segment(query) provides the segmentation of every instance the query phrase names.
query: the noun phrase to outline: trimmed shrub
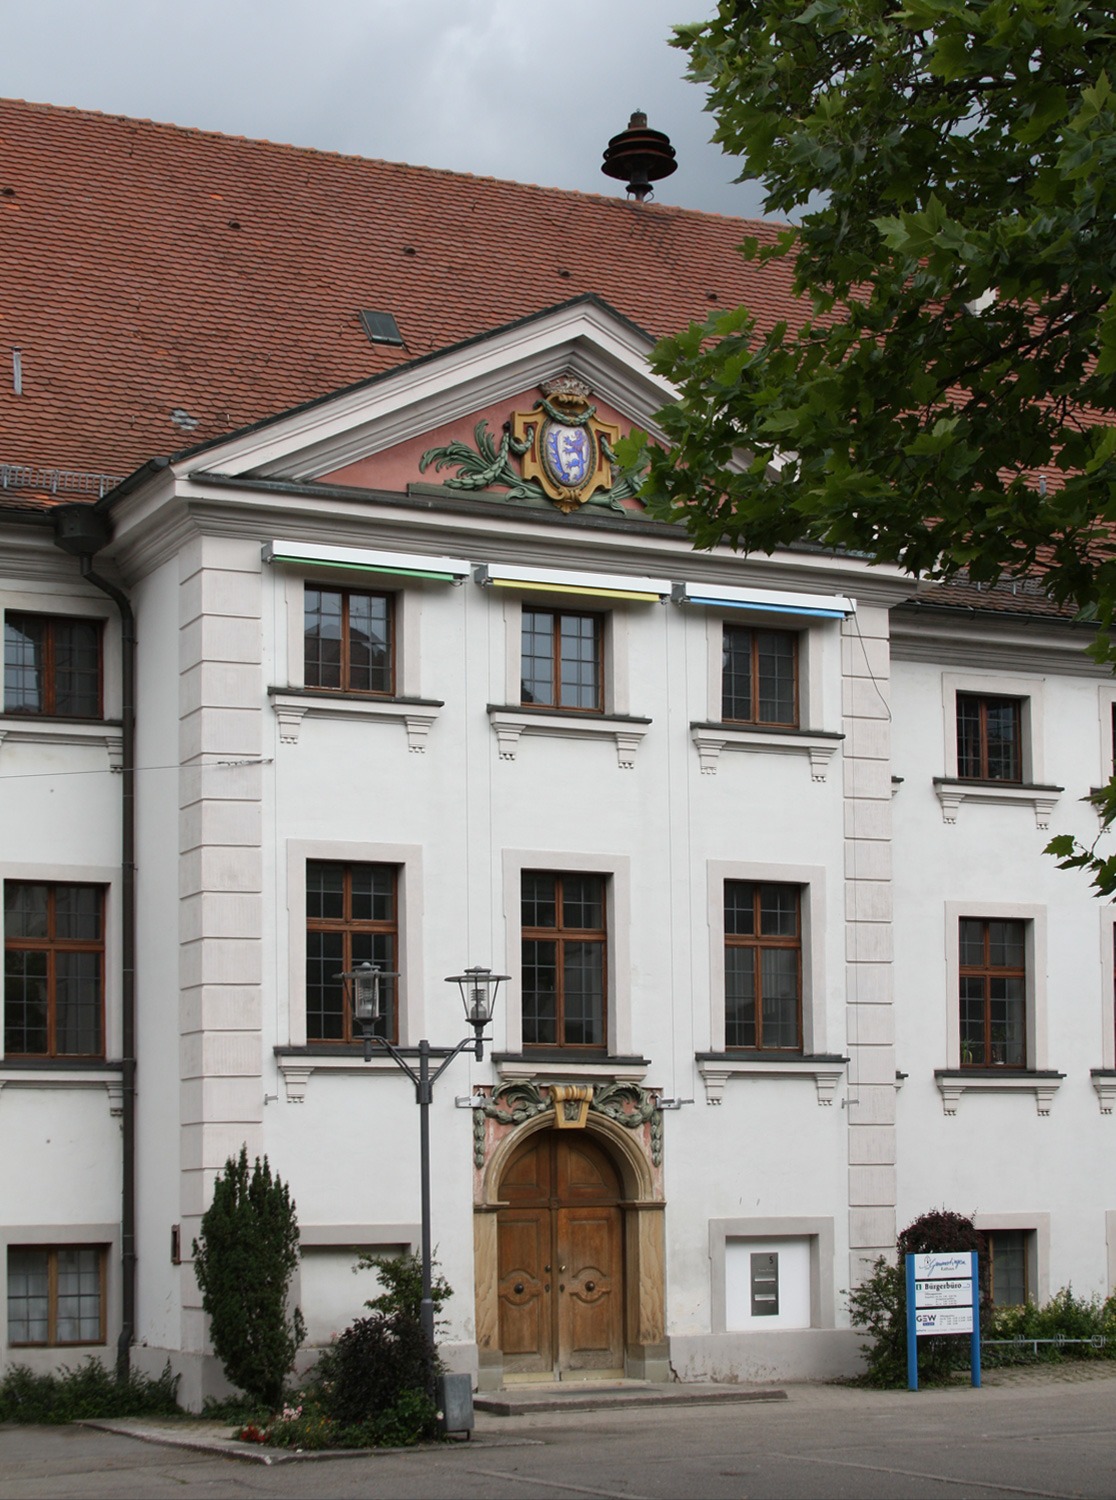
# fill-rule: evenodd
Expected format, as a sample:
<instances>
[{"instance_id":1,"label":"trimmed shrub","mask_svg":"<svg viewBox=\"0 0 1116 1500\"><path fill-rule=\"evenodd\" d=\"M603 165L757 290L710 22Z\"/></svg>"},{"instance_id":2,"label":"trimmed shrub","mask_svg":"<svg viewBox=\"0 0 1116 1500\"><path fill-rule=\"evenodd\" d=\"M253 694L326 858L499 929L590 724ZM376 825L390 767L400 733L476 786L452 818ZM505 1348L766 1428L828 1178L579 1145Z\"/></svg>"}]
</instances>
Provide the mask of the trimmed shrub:
<instances>
[{"instance_id":1,"label":"trimmed shrub","mask_svg":"<svg viewBox=\"0 0 1116 1500\"><path fill-rule=\"evenodd\" d=\"M76 1368L64 1367L56 1373L35 1374L25 1365L12 1366L0 1380L0 1422L47 1424L62 1424L89 1418L112 1418L130 1416L180 1414L176 1393L179 1376L172 1376L169 1361L160 1376L153 1379L131 1369L123 1380L92 1356Z\"/></svg>"},{"instance_id":2,"label":"trimmed shrub","mask_svg":"<svg viewBox=\"0 0 1116 1500\"><path fill-rule=\"evenodd\" d=\"M229 1382L273 1410L282 1399L283 1385L306 1331L298 1308L287 1318L287 1297L291 1278L297 1268L299 1236L295 1207L288 1190L277 1176L273 1179L266 1156L249 1172L246 1148L242 1147L238 1160L228 1159L224 1174L216 1179L212 1204L201 1220L201 1237L194 1241L195 1272L203 1295L203 1307L210 1318L210 1336Z\"/></svg>"}]
</instances>

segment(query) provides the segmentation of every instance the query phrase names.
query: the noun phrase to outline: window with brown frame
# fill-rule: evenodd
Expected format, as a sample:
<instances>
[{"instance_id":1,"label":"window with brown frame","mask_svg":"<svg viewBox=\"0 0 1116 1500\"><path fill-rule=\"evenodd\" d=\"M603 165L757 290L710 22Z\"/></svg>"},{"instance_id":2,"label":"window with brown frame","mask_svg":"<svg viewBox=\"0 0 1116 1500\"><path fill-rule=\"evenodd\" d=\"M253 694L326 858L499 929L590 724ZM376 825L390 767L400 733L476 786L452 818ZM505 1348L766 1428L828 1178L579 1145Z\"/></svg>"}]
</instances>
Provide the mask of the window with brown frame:
<instances>
[{"instance_id":1,"label":"window with brown frame","mask_svg":"<svg viewBox=\"0 0 1116 1500\"><path fill-rule=\"evenodd\" d=\"M602 619L599 615L536 610L525 606L522 611L521 693L524 704L593 712L603 712L603 640Z\"/></svg>"},{"instance_id":2,"label":"window with brown frame","mask_svg":"<svg viewBox=\"0 0 1116 1500\"><path fill-rule=\"evenodd\" d=\"M722 673L722 717L724 721L796 727L798 721L797 691L798 639L793 632L764 630L725 624L723 628Z\"/></svg>"},{"instance_id":3,"label":"window with brown frame","mask_svg":"<svg viewBox=\"0 0 1116 1500\"><path fill-rule=\"evenodd\" d=\"M992 1230L985 1232L988 1248L989 1290L993 1307L1021 1306L1029 1300L1028 1269L1028 1246L1031 1230Z\"/></svg>"},{"instance_id":4,"label":"window with brown frame","mask_svg":"<svg viewBox=\"0 0 1116 1500\"><path fill-rule=\"evenodd\" d=\"M1021 700L958 693L956 699L957 743L957 773L959 779L987 780L1022 782Z\"/></svg>"},{"instance_id":5,"label":"window with brown frame","mask_svg":"<svg viewBox=\"0 0 1116 1500\"><path fill-rule=\"evenodd\" d=\"M104 1052L104 889L94 886L4 881L5 964L4 1021L5 1054L9 1056L62 1057L102 1057Z\"/></svg>"},{"instance_id":6,"label":"window with brown frame","mask_svg":"<svg viewBox=\"0 0 1116 1500\"><path fill-rule=\"evenodd\" d=\"M7 1314L9 1346L19 1347L45 1346L50 1347L105 1343L106 1259L105 1246L11 1246L7 1253Z\"/></svg>"},{"instance_id":7,"label":"window with brown frame","mask_svg":"<svg viewBox=\"0 0 1116 1500\"><path fill-rule=\"evenodd\" d=\"M308 687L373 695L391 695L394 691L393 600L391 594L377 594L345 589L328 589L309 584L304 587L304 683Z\"/></svg>"},{"instance_id":8,"label":"window with brown frame","mask_svg":"<svg viewBox=\"0 0 1116 1500\"><path fill-rule=\"evenodd\" d=\"M791 885L730 880L725 882L725 1043L727 1048L797 1051L802 1049L801 1016L801 931L799 887Z\"/></svg>"},{"instance_id":9,"label":"window with brown frame","mask_svg":"<svg viewBox=\"0 0 1116 1500\"><path fill-rule=\"evenodd\" d=\"M13 714L97 719L102 717L101 623L95 620L6 612L4 620L4 713Z\"/></svg>"},{"instance_id":10,"label":"window with brown frame","mask_svg":"<svg viewBox=\"0 0 1116 1500\"><path fill-rule=\"evenodd\" d=\"M524 871L522 875L522 1038L524 1046L605 1047L607 1037L607 943L605 905L605 879L602 875Z\"/></svg>"},{"instance_id":11,"label":"window with brown frame","mask_svg":"<svg viewBox=\"0 0 1116 1500\"><path fill-rule=\"evenodd\" d=\"M960 920L959 945L961 1066L1025 1068L1026 1064L1026 1007L1025 922L1014 920L989 920L966 918Z\"/></svg>"},{"instance_id":12,"label":"window with brown frame","mask_svg":"<svg viewBox=\"0 0 1116 1500\"><path fill-rule=\"evenodd\" d=\"M389 972L398 969L397 872L393 865L309 861L306 879L306 1033L308 1042L354 1042L352 1013L339 975L367 962ZM399 1039L395 979L383 979L381 993L385 999L384 1018L374 1031L392 1041Z\"/></svg>"}]
</instances>

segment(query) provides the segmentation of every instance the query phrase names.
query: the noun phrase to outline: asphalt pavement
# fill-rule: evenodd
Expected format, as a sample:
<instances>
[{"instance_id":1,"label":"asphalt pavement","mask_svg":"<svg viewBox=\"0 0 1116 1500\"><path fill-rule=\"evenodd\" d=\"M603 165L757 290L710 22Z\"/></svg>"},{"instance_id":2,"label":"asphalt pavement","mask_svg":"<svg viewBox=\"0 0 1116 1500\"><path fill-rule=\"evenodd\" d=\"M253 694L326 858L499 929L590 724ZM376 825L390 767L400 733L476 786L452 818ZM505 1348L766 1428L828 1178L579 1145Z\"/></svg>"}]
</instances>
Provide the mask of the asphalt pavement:
<instances>
[{"instance_id":1,"label":"asphalt pavement","mask_svg":"<svg viewBox=\"0 0 1116 1500\"><path fill-rule=\"evenodd\" d=\"M1116 1362L995 1376L981 1389L880 1393L828 1385L787 1385L785 1402L544 1414L516 1417L477 1416L477 1442L420 1451L267 1465L164 1446L87 1428L0 1427L0 1500L55 1500L177 1496L237 1500L241 1497L360 1497L397 1500L573 1500L584 1496L623 1500L699 1497L703 1500L822 1497L933 1497L1111 1497L1116 1495Z\"/></svg>"}]
</instances>

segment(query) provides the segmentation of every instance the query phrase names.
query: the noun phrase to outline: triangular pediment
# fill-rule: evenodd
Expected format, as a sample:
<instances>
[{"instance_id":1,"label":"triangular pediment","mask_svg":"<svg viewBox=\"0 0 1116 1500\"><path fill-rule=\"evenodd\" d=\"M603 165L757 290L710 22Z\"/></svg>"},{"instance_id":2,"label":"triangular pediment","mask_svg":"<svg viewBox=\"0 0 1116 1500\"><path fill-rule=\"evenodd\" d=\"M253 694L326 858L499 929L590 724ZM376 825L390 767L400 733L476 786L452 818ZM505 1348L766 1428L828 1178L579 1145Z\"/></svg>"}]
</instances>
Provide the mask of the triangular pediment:
<instances>
[{"instance_id":1,"label":"triangular pediment","mask_svg":"<svg viewBox=\"0 0 1116 1500\"><path fill-rule=\"evenodd\" d=\"M398 492L435 484L457 491L554 503L564 478L567 492L594 504L631 504L629 486L612 491L611 443L635 425L655 433L654 413L677 396L672 387L648 369L652 338L596 298L583 298L394 369L379 377L253 427L181 460L187 470ZM552 422L549 467L542 455L543 425Z\"/></svg>"}]
</instances>

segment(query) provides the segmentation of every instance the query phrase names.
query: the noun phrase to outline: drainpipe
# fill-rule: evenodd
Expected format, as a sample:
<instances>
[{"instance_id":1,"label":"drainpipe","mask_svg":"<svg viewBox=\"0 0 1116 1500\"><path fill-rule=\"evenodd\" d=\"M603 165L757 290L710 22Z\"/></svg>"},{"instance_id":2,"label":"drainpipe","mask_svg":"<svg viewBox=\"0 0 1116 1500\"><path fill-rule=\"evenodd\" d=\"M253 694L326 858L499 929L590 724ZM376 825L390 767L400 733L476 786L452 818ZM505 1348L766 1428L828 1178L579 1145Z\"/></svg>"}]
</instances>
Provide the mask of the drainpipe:
<instances>
[{"instance_id":1,"label":"drainpipe","mask_svg":"<svg viewBox=\"0 0 1116 1500\"><path fill-rule=\"evenodd\" d=\"M52 514L55 544L78 557L82 576L116 602L121 621L122 753L121 864L122 904L121 937L122 956L122 1200L121 1219L122 1279L122 1323L118 1340L116 1368L118 1378L126 1378L136 1325L135 1138L135 1015L136 904L135 899L135 674L136 642L134 614L128 596L93 570L92 556L110 539L111 529L107 516L90 505L59 506Z\"/></svg>"}]
</instances>

